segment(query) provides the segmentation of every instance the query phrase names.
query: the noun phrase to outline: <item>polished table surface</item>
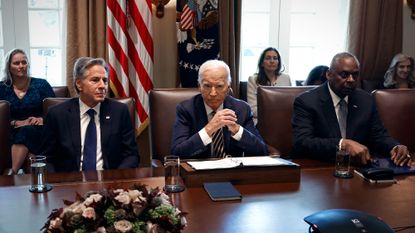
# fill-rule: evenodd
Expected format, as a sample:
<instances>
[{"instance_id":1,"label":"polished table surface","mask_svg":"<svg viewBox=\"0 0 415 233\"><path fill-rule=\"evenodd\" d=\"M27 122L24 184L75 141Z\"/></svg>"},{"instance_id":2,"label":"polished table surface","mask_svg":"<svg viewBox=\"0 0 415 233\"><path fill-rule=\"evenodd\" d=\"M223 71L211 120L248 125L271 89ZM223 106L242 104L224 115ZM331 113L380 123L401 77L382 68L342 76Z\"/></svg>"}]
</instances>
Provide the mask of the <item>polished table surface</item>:
<instances>
[{"instance_id":1,"label":"polished table surface","mask_svg":"<svg viewBox=\"0 0 415 233\"><path fill-rule=\"evenodd\" d=\"M170 195L174 204L178 206L181 210L188 213L187 217L188 225L183 232L308 232L308 225L303 221L304 217L323 209L342 208L357 209L380 217L393 228L415 224L415 176L398 176L398 183L389 185L377 185L371 184L356 176L351 179L338 179L333 176L333 167L315 168L310 167L301 169L301 181L297 183L280 183L248 185L235 185L244 198L240 201L233 201L213 202L202 188L188 188L183 192ZM88 191L112 187L128 188L137 183L142 183L153 187L165 185L161 169L141 168L137 169L91 173L49 174L48 179L53 185L53 190L47 193L35 194L29 192L30 175L18 176L0 177L0 212L0 232L38 232L53 209L63 207L63 200L74 200L76 192L83 194ZM415 232L414 228L410 230L401 232Z\"/></svg>"}]
</instances>

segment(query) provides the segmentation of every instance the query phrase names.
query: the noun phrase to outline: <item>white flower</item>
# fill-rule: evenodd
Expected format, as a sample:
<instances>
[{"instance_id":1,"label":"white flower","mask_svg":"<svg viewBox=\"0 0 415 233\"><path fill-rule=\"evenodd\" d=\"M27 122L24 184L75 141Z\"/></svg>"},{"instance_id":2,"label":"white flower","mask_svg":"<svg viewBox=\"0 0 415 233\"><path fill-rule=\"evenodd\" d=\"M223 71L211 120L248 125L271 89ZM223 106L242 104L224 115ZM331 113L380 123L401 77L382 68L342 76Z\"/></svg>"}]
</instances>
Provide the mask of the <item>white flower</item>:
<instances>
[{"instance_id":1,"label":"white flower","mask_svg":"<svg viewBox=\"0 0 415 233\"><path fill-rule=\"evenodd\" d=\"M99 227L95 233L106 233L106 231L105 227Z\"/></svg>"},{"instance_id":2,"label":"white flower","mask_svg":"<svg viewBox=\"0 0 415 233\"><path fill-rule=\"evenodd\" d=\"M123 204L127 204L126 205L130 204L131 200L131 199L127 192L122 192L124 193L120 193L114 198L118 201Z\"/></svg>"},{"instance_id":3,"label":"white flower","mask_svg":"<svg viewBox=\"0 0 415 233\"><path fill-rule=\"evenodd\" d=\"M112 193L116 193L114 194L125 192L123 189L116 189L112 191L114 192Z\"/></svg>"},{"instance_id":4,"label":"white flower","mask_svg":"<svg viewBox=\"0 0 415 233\"><path fill-rule=\"evenodd\" d=\"M102 195L100 194L93 194L91 195L87 198L85 199L84 204L86 206L88 206L95 202L96 203L97 203L102 199Z\"/></svg>"},{"instance_id":5,"label":"white flower","mask_svg":"<svg viewBox=\"0 0 415 233\"><path fill-rule=\"evenodd\" d=\"M58 217L50 221L49 225L49 229L57 229L61 227L62 223L62 219L61 219Z\"/></svg>"},{"instance_id":6,"label":"white flower","mask_svg":"<svg viewBox=\"0 0 415 233\"><path fill-rule=\"evenodd\" d=\"M117 232L126 233L130 231L131 231L131 230L133 226L130 221L125 220L122 220L118 221L114 223L114 227Z\"/></svg>"},{"instance_id":7,"label":"white flower","mask_svg":"<svg viewBox=\"0 0 415 233\"><path fill-rule=\"evenodd\" d=\"M95 220L96 218L96 216L94 208L90 207L86 207L88 208L85 208L82 214L83 217Z\"/></svg>"}]
</instances>

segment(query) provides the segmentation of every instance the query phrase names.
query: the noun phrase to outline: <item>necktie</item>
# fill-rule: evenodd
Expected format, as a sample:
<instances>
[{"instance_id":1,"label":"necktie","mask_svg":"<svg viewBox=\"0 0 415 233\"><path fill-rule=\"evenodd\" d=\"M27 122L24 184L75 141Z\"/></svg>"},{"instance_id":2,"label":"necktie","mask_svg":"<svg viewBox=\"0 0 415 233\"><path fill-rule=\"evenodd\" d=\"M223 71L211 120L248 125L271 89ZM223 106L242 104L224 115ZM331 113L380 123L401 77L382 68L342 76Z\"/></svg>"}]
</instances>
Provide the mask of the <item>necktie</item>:
<instances>
[{"instance_id":1,"label":"necktie","mask_svg":"<svg viewBox=\"0 0 415 233\"><path fill-rule=\"evenodd\" d=\"M90 117L90 121L87 127L86 133L85 136L84 146L83 157L82 170L86 171L87 170L96 170L96 161L97 139L97 135L95 121L95 110L90 108L87 112L87 113Z\"/></svg>"},{"instance_id":2,"label":"necktie","mask_svg":"<svg viewBox=\"0 0 415 233\"><path fill-rule=\"evenodd\" d=\"M224 141L222 128L219 129L213 133L212 138L212 156L215 157L223 158L227 155L226 154L224 150ZM212 113L212 117L214 116L216 112L214 110Z\"/></svg>"},{"instance_id":3,"label":"necktie","mask_svg":"<svg viewBox=\"0 0 415 233\"><path fill-rule=\"evenodd\" d=\"M339 101L339 113L338 111L339 116L338 117L340 130L342 138L346 138L346 126L348 110L347 104L345 100L344 99L341 99L340 103Z\"/></svg>"}]
</instances>

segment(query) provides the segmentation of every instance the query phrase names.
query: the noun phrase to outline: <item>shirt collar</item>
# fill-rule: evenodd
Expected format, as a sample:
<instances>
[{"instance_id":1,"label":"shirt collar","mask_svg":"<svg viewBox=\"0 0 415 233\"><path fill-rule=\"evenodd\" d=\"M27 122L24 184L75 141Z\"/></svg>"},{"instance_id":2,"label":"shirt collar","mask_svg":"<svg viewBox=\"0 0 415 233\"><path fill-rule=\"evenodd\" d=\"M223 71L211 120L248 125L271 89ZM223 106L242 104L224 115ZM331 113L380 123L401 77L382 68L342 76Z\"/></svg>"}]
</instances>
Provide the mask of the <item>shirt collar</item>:
<instances>
[{"instance_id":1,"label":"shirt collar","mask_svg":"<svg viewBox=\"0 0 415 233\"><path fill-rule=\"evenodd\" d=\"M327 84L329 91L331 97L333 102L333 105L336 107L341 100L341 98L335 94L335 93L331 88L329 84L329 82L327 82ZM342 99L344 99L347 104L348 102L348 96L346 96Z\"/></svg>"},{"instance_id":2,"label":"shirt collar","mask_svg":"<svg viewBox=\"0 0 415 233\"><path fill-rule=\"evenodd\" d=\"M92 109L87 105L79 98L79 100L80 112L81 116L86 113L89 109ZM100 111L100 104L102 103L98 103L95 107L91 108L94 109L98 114Z\"/></svg>"},{"instance_id":3,"label":"shirt collar","mask_svg":"<svg viewBox=\"0 0 415 233\"><path fill-rule=\"evenodd\" d=\"M211 108L204 102L205 109L208 116L210 116L210 115L214 110ZM223 108L223 102L218 108L216 111L216 112L222 110Z\"/></svg>"}]
</instances>

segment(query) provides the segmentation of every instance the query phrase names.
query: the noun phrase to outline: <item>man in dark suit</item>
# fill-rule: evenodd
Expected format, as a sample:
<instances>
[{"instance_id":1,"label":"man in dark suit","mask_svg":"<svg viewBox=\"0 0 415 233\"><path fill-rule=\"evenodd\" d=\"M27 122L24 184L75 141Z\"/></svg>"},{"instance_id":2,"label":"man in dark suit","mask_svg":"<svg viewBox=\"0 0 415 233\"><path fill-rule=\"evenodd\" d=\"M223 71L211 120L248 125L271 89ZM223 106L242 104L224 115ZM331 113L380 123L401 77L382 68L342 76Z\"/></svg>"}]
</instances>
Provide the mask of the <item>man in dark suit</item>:
<instances>
[{"instance_id":1,"label":"man in dark suit","mask_svg":"<svg viewBox=\"0 0 415 233\"><path fill-rule=\"evenodd\" d=\"M50 108L46 118L44 142L42 146L44 153L47 157L48 162L52 164L55 171L60 172L87 170L120 169L125 168L133 168L138 166L139 159L134 130L130 118L127 106L116 101L105 98L108 90L108 69L104 60L100 58L81 57L75 62L73 76L74 74L74 86L79 95L79 98L73 98ZM91 131L88 127L94 127ZM86 136L91 134L95 136ZM92 144L86 141L92 141Z\"/></svg>"},{"instance_id":2,"label":"man in dark suit","mask_svg":"<svg viewBox=\"0 0 415 233\"><path fill-rule=\"evenodd\" d=\"M356 89L359 75L360 66L356 57L349 53L340 53L335 55L327 72L326 76L328 81L316 88L302 94L295 99L292 122L294 138L294 154L310 156L314 158L333 161L335 157L335 153L338 148L344 149L350 153L354 162L362 164L366 164L370 159L370 154L378 153L378 154L391 156L392 160L399 165L409 164L410 158L407 147L399 144L396 140L390 137L385 129L377 112L376 106L370 94L360 89ZM346 104L344 108L347 115L344 122L345 126L341 128L341 111L340 103L344 100Z\"/></svg>"},{"instance_id":3,"label":"man in dark suit","mask_svg":"<svg viewBox=\"0 0 415 233\"><path fill-rule=\"evenodd\" d=\"M262 138L254 125L252 111L247 103L228 95L231 81L230 73L228 65L222 61L216 60L209 60L200 66L198 81L201 93L192 98L181 103L176 108L176 119L173 131L173 136L171 148L171 153L182 157L191 158L222 157L226 155L238 156L247 155L267 155L267 148ZM223 146L219 143L216 144L215 135L222 135L223 137Z\"/></svg>"}]
</instances>

